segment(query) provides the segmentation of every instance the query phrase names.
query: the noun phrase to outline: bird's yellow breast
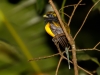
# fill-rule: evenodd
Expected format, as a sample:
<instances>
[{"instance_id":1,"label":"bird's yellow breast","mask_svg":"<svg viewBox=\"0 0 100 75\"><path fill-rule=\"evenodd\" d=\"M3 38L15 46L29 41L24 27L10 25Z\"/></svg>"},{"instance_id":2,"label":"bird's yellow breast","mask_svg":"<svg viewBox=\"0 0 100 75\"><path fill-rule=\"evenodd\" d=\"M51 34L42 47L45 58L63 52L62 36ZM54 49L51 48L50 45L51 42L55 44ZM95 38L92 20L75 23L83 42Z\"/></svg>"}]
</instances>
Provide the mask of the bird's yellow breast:
<instances>
[{"instance_id":1,"label":"bird's yellow breast","mask_svg":"<svg viewBox=\"0 0 100 75\"><path fill-rule=\"evenodd\" d=\"M51 36L54 37L56 35L51 31L50 27L50 23L47 23L45 27L46 32Z\"/></svg>"}]
</instances>

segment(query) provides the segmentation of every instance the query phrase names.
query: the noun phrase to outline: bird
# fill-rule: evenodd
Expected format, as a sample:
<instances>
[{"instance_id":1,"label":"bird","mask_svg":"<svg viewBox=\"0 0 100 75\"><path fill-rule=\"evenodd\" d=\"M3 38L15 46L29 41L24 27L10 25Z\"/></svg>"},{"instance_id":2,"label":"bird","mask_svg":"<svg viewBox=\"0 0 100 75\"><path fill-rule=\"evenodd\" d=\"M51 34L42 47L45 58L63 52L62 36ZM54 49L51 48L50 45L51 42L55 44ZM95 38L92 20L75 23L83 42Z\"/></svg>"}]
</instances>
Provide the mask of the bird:
<instances>
[{"instance_id":1,"label":"bird","mask_svg":"<svg viewBox=\"0 0 100 75\"><path fill-rule=\"evenodd\" d=\"M68 51L69 47L70 49L71 47L64 33L62 27L61 29L60 23L55 12L53 11L48 11L47 13L43 15L44 20L46 24L45 27L46 32L52 37L54 38L55 37L58 36L58 37L55 39L59 41L57 42L65 49L67 58L68 58L68 62L69 68L70 69L69 55ZM68 25L64 22L64 27L65 27L67 32L68 32L69 35L70 33L70 29ZM60 36L57 35L62 35Z\"/></svg>"}]
</instances>

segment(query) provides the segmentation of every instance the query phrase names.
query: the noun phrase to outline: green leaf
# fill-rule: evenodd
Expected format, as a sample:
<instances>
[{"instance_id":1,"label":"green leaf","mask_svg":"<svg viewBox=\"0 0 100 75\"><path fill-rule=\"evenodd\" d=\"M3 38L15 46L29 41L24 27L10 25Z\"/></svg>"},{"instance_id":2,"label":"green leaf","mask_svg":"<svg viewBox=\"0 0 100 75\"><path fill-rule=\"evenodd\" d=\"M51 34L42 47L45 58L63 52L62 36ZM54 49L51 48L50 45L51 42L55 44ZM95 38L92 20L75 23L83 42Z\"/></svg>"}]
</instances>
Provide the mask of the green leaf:
<instances>
[{"instance_id":1,"label":"green leaf","mask_svg":"<svg viewBox=\"0 0 100 75\"><path fill-rule=\"evenodd\" d=\"M88 60L92 58L87 54L86 53L81 51L82 52L78 52L77 54L77 58L79 61L84 60Z\"/></svg>"},{"instance_id":2,"label":"green leaf","mask_svg":"<svg viewBox=\"0 0 100 75\"><path fill-rule=\"evenodd\" d=\"M100 67L96 70L98 75L100 75Z\"/></svg>"},{"instance_id":3,"label":"green leaf","mask_svg":"<svg viewBox=\"0 0 100 75\"><path fill-rule=\"evenodd\" d=\"M46 3L46 0L37 0L36 4L37 8L37 10L40 14L42 12L45 7Z\"/></svg>"},{"instance_id":4,"label":"green leaf","mask_svg":"<svg viewBox=\"0 0 100 75\"><path fill-rule=\"evenodd\" d=\"M13 70L15 70L14 73L15 74L23 73L25 70L28 71L32 70L31 71L37 73L43 73L41 72L42 70L44 71L51 74L52 72L54 75L55 71L55 70L53 71L49 70L56 67L57 65L57 57L39 61L38 62L36 61L28 62L28 60L34 58L32 57L37 57L50 55L53 54L52 49L48 44L50 44L47 42L48 38L45 34L46 34L44 28L45 27L44 20L39 16L38 15L36 11L35 6L36 3L34 3L28 2L32 0L26 0L24 1L23 1L17 5L13 5L8 3L5 1L0 1L0 7L3 17L4 17L1 31L0 32L0 40L4 43L3 48L7 48L5 50L9 52L10 53L5 53L3 57L6 63L5 64L8 65L13 62L14 62L13 64L13 65L7 68L5 68L6 70L1 73L0 75L5 75L5 73L13 74ZM18 55L19 59L20 60L14 59L14 58L15 55L16 58ZM16 65L17 64L20 66L16 67ZM21 71L16 71L17 69L16 68ZM14 56L9 57L13 54ZM0 66L4 66L5 65L3 64ZM25 3L27 3L26 5L25 7ZM23 66L20 65L24 64L23 65ZM11 68L12 67L12 69L8 69ZM28 73L30 74L32 72ZM8 59L7 57L8 55ZM16 61L15 63L14 61ZM2 73L4 72L4 74ZM29 4L30 3L32 4ZM51 40L52 42L52 39ZM5 41L7 42L4 42ZM26 69L23 69L24 68Z\"/></svg>"},{"instance_id":5,"label":"green leaf","mask_svg":"<svg viewBox=\"0 0 100 75\"><path fill-rule=\"evenodd\" d=\"M91 60L100 66L100 64L97 58L93 57L92 56Z\"/></svg>"}]
</instances>

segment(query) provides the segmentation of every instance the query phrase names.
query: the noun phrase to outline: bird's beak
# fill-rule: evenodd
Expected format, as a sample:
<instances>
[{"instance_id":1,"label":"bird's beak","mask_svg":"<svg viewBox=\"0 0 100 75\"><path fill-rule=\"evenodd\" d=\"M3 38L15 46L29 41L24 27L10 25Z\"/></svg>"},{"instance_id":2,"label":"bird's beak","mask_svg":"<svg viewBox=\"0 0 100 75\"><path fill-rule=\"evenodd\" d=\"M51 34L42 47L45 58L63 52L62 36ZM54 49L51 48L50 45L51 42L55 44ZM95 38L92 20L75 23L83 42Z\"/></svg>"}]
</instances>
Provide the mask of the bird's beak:
<instances>
[{"instance_id":1,"label":"bird's beak","mask_svg":"<svg viewBox=\"0 0 100 75\"><path fill-rule=\"evenodd\" d=\"M48 18L48 16L47 15L43 15L44 18Z\"/></svg>"}]
</instances>

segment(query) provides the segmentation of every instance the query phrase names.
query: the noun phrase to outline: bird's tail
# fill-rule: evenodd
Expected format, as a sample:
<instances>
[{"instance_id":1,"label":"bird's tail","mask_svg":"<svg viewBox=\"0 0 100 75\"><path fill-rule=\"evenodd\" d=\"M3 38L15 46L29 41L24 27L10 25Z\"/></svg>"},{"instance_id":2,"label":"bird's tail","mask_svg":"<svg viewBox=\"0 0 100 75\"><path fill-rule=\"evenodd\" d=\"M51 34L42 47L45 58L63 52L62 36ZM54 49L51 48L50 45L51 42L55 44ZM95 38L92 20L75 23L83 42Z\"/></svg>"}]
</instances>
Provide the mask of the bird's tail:
<instances>
[{"instance_id":1,"label":"bird's tail","mask_svg":"<svg viewBox=\"0 0 100 75\"><path fill-rule=\"evenodd\" d=\"M68 48L66 46L65 48L66 54L68 61L68 65L69 69L71 69L70 65L69 56Z\"/></svg>"}]
</instances>

